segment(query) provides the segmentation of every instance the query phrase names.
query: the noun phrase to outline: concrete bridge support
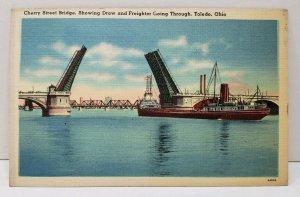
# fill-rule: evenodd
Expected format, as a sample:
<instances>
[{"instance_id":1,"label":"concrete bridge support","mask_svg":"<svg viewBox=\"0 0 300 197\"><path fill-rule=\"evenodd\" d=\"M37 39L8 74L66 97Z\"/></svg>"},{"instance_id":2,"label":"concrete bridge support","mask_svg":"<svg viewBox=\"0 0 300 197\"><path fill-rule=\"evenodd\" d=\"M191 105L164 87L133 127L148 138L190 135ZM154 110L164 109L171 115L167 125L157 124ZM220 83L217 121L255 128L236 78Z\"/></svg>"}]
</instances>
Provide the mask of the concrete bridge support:
<instances>
[{"instance_id":1,"label":"concrete bridge support","mask_svg":"<svg viewBox=\"0 0 300 197\"><path fill-rule=\"evenodd\" d=\"M45 116L55 116L59 115L66 116L70 115L71 111L70 100L70 92L68 91L55 91L56 87L52 85L48 88L47 102L46 105L47 106L46 111L46 113L42 115Z\"/></svg>"}]
</instances>

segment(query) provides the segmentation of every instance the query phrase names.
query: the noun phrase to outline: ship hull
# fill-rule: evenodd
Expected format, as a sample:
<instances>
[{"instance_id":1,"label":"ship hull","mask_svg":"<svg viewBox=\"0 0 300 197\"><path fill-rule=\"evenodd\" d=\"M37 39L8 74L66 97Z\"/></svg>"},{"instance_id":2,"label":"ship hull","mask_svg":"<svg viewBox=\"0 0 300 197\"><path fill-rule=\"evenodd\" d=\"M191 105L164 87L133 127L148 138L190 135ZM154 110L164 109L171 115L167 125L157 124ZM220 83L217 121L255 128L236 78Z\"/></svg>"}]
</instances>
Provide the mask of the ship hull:
<instances>
[{"instance_id":1,"label":"ship hull","mask_svg":"<svg viewBox=\"0 0 300 197\"><path fill-rule=\"evenodd\" d=\"M186 110L164 109L159 108L155 109L142 109L138 108L138 114L139 116L160 117L181 118L202 119L215 119L236 120L259 120L263 118L269 114L270 113L270 109L269 108L257 109L250 110L230 111L204 111Z\"/></svg>"}]
</instances>

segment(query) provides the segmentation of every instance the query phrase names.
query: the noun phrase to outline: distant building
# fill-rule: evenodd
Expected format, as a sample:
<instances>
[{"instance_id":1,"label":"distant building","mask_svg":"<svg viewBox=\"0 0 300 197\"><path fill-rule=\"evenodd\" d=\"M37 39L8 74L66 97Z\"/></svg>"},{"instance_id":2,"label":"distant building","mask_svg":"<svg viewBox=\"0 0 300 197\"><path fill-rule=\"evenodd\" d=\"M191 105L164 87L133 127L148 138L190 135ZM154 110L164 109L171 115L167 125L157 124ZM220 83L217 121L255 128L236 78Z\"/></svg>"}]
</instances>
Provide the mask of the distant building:
<instances>
[{"instance_id":1,"label":"distant building","mask_svg":"<svg viewBox=\"0 0 300 197\"><path fill-rule=\"evenodd\" d=\"M112 97L105 97L104 103L107 105L108 104L112 101Z\"/></svg>"}]
</instances>

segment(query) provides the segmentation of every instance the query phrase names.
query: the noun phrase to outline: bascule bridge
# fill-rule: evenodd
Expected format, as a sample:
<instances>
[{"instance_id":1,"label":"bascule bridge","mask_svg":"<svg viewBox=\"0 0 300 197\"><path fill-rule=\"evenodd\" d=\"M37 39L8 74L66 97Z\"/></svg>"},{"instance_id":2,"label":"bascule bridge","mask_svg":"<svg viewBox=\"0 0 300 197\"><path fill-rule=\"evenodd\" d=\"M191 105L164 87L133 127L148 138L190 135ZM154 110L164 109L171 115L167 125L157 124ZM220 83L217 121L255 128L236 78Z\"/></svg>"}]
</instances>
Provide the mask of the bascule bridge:
<instances>
[{"instance_id":1,"label":"bascule bridge","mask_svg":"<svg viewBox=\"0 0 300 197\"><path fill-rule=\"evenodd\" d=\"M71 109L70 102L71 88L73 83L80 64L87 50L88 49L84 46L79 50L75 51L75 52L61 77L56 86L51 84L48 88L47 92L19 92L19 99L24 99L28 102L32 102L38 105L42 110L42 114L43 116L66 115L70 115Z\"/></svg>"},{"instance_id":2,"label":"bascule bridge","mask_svg":"<svg viewBox=\"0 0 300 197\"><path fill-rule=\"evenodd\" d=\"M160 103L162 107L166 107L174 105L173 104L172 97L180 92L175 82L171 76L163 59L159 51L160 50L154 51L144 55L151 69L157 83L160 94Z\"/></svg>"}]
</instances>

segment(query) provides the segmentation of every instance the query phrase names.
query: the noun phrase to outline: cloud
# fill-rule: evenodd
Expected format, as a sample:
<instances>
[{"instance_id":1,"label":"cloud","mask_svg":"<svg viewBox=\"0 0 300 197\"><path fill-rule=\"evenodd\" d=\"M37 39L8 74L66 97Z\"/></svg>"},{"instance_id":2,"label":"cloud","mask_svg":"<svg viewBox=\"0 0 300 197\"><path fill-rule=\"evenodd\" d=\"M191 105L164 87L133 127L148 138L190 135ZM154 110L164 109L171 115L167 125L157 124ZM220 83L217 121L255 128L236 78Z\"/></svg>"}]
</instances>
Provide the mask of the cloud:
<instances>
[{"instance_id":1,"label":"cloud","mask_svg":"<svg viewBox=\"0 0 300 197\"><path fill-rule=\"evenodd\" d=\"M120 57L143 57L144 53L144 52L138 49L132 48L123 48L106 42L102 42L90 48L89 47L85 57L89 58L94 57L99 57L99 56L103 59L114 59ZM73 45L69 46L65 44L65 43L61 41L57 41L52 44L50 48L56 52L60 54L67 55L73 55L75 51L81 49L81 45Z\"/></svg>"},{"instance_id":2,"label":"cloud","mask_svg":"<svg viewBox=\"0 0 300 197\"><path fill-rule=\"evenodd\" d=\"M176 70L178 71L175 71L179 74L193 73L194 72L200 69L212 68L214 64L214 62L210 60L204 60L200 61L196 60L187 60L185 64L186 65Z\"/></svg>"},{"instance_id":3,"label":"cloud","mask_svg":"<svg viewBox=\"0 0 300 197\"><path fill-rule=\"evenodd\" d=\"M89 48L88 48L84 58L85 64L104 67L117 67L126 70L132 69L136 67L136 65L129 62L128 63L128 59L137 58L143 58L145 53L141 50L133 48L123 48L113 44L105 42L101 42ZM56 52L65 56L70 57L74 54L75 51L80 49L81 47L78 45L67 46L63 41L57 41L50 46L52 50ZM40 61L44 63L48 63L57 64L62 62L50 56L45 56Z\"/></svg>"},{"instance_id":4,"label":"cloud","mask_svg":"<svg viewBox=\"0 0 300 197\"><path fill-rule=\"evenodd\" d=\"M223 71L220 73L221 77L226 77L233 80L241 80L244 76L245 72L243 71Z\"/></svg>"},{"instance_id":5,"label":"cloud","mask_svg":"<svg viewBox=\"0 0 300 197\"><path fill-rule=\"evenodd\" d=\"M109 73L79 73L81 74L77 74L79 75L77 76L79 80L82 80L87 81L91 80L99 82L110 81L116 78L116 76Z\"/></svg>"},{"instance_id":6,"label":"cloud","mask_svg":"<svg viewBox=\"0 0 300 197\"><path fill-rule=\"evenodd\" d=\"M228 49L232 47L232 45L227 42L226 42L224 38L219 38L215 40L214 39L214 43L218 43L221 44L225 46L225 49Z\"/></svg>"},{"instance_id":7,"label":"cloud","mask_svg":"<svg viewBox=\"0 0 300 197\"><path fill-rule=\"evenodd\" d=\"M171 61L171 64L176 64L180 62L180 59L178 58L175 58L171 59L170 63Z\"/></svg>"},{"instance_id":8,"label":"cloud","mask_svg":"<svg viewBox=\"0 0 300 197\"><path fill-rule=\"evenodd\" d=\"M57 78L61 76L63 72L63 70L57 69L33 69L35 70L31 69L25 69L24 74L29 76L32 77L44 78L55 77Z\"/></svg>"},{"instance_id":9,"label":"cloud","mask_svg":"<svg viewBox=\"0 0 300 197\"><path fill-rule=\"evenodd\" d=\"M80 50L81 48L81 46L79 45L77 45L67 46L64 42L60 41L56 41L58 42L54 42L51 46L51 49L58 53L68 57L73 55L74 54L76 50Z\"/></svg>"},{"instance_id":10,"label":"cloud","mask_svg":"<svg viewBox=\"0 0 300 197\"><path fill-rule=\"evenodd\" d=\"M117 60L109 59L106 59L102 60L93 60L89 61L89 64L99 66L107 67L111 67L115 66L121 68L125 70L133 69L135 66L135 65L126 61Z\"/></svg>"},{"instance_id":11,"label":"cloud","mask_svg":"<svg viewBox=\"0 0 300 197\"><path fill-rule=\"evenodd\" d=\"M196 49L200 49L204 56L205 55L206 55L211 52L209 51L212 49L210 49L212 45L219 47L221 46L222 47L226 49L228 49L232 47L232 45L227 42L226 42L224 38L216 38L218 39L211 40L207 42L203 43L199 43L197 42L191 45L191 48Z\"/></svg>"},{"instance_id":12,"label":"cloud","mask_svg":"<svg viewBox=\"0 0 300 197\"><path fill-rule=\"evenodd\" d=\"M106 42L102 42L97 45L90 48L87 54L87 57L92 57L99 56L103 59L110 60L122 57L143 57L144 53L144 52L138 49L132 48L122 48L118 46Z\"/></svg>"},{"instance_id":13,"label":"cloud","mask_svg":"<svg viewBox=\"0 0 300 197\"><path fill-rule=\"evenodd\" d=\"M158 42L158 45L162 46L173 47L179 47L186 46L188 44L187 41L186 36L181 36L176 39L163 39Z\"/></svg>"},{"instance_id":14,"label":"cloud","mask_svg":"<svg viewBox=\"0 0 300 197\"><path fill-rule=\"evenodd\" d=\"M200 44L201 43L196 43L195 45L194 43L194 47L197 49L200 49L203 54L206 55L209 53L209 47L210 43L206 43Z\"/></svg>"},{"instance_id":15,"label":"cloud","mask_svg":"<svg viewBox=\"0 0 300 197\"><path fill-rule=\"evenodd\" d=\"M42 64L47 64L52 65L63 64L63 61L59 59L49 56L42 56L44 57L40 58L39 62Z\"/></svg>"},{"instance_id":16,"label":"cloud","mask_svg":"<svg viewBox=\"0 0 300 197\"><path fill-rule=\"evenodd\" d=\"M119 64L121 68L125 69L126 70L133 69L135 66L133 64L126 62L120 62Z\"/></svg>"},{"instance_id":17,"label":"cloud","mask_svg":"<svg viewBox=\"0 0 300 197\"><path fill-rule=\"evenodd\" d=\"M132 60L134 58L143 58L145 53L141 50L133 48L123 48L106 42L102 42L94 46L89 49L86 55L86 60L87 64L104 67L115 67L120 68L126 70L132 69L136 67L136 65L129 62L128 59Z\"/></svg>"},{"instance_id":18,"label":"cloud","mask_svg":"<svg viewBox=\"0 0 300 197\"><path fill-rule=\"evenodd\" d=\"M115 60L106 59L102 60L93 60L89 61L89 64L94 65L106 67L111 67L117 63L119 61Z\"/></svg>"},{"instance_id":19,"label":"cloud","mask_svg":"<svg viewBox=\"0 0 300 197\"><path fill-rule=\"evenodd\" d=\"M145 83L145 75L138 76L134 75L125 75L124 77L126 81L131 82L141 83Z\"/></svg>"},{"instance_id":20,"label":"cloud","mask_svg":"<svg viewBox=\"0 0 300 197\"><path fill-rule=\"evenodd\" d=\"M65 48L66 48L66 46L63 42L59 41L58 41L54 43L53 43L51 47L53 50L59 53L63 53Z\"/></svg>"}]
</instances>

